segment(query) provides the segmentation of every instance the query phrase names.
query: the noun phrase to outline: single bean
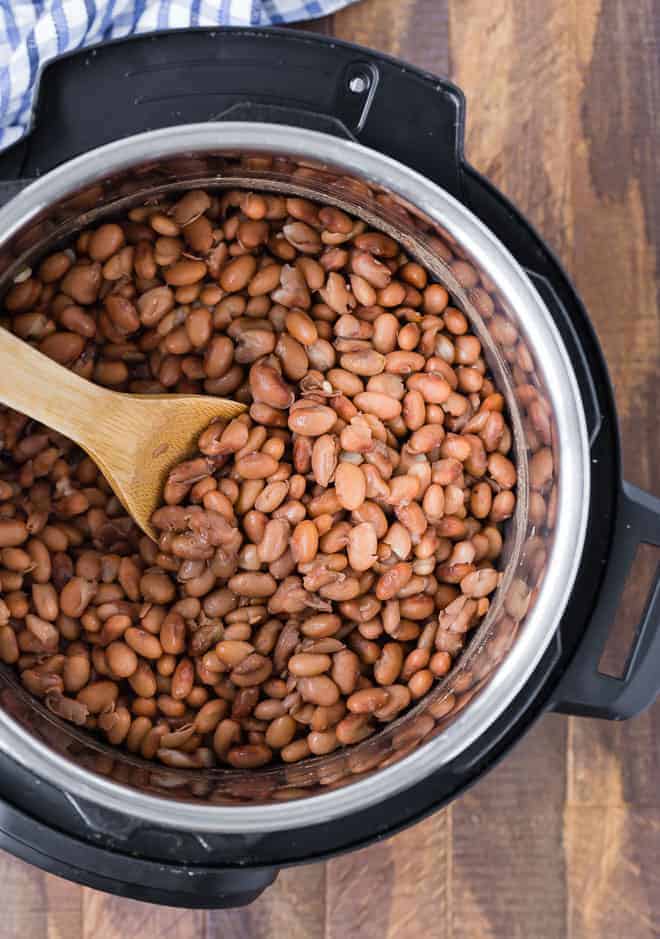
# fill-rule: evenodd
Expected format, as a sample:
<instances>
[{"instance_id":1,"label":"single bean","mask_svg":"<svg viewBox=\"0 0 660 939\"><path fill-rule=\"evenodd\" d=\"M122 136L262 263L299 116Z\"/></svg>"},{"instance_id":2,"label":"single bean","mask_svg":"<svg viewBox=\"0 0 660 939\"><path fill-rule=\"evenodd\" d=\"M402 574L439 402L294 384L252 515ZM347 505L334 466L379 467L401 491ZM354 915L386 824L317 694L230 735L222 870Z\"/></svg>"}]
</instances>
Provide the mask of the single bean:
<instances>
[{"instance_id":1,"label":"single bean","mask_svg":"<svg viewBox=\"0 0 660 939\"><path fill-rule=\"evenodd\" d=\"M333 680L329 677L325 675L317 675L310 677L303 677L298 679L297 686L304 700L313 704L323 706L330 706L336 703L339 697L339 689Z\"/></svg>"},{"instance_id":2,"label":"single bean","mask_svg":"<svg viewBox=\"0 0 660 939\"><path fill-rule=\"evenodd\" d=\"M337 416L332 408L319 404L313 404L308 406L292 409L289 414L288 423L289 429L304 436L318 437L327 433L335 424Z\"/></svg>"},{"instance_id":3,"label":"single bean","mask_svg":"<svg viewBox=\"0 0 660 939\"><path fill-rule=\"evenodd\" d=\"M389 697L389 693L383 688L371 687L373 688L365 688L355 692L349 696L346 703L349 711L354 714L370 714L382 708L387 704Z\"/></svg>"},{"instance_id":4,"label":"single bean","mask_svg":"<svg viewBox=\"0 0 660 939\"><path fill-rule=\"evenodd\" d=\"M91 714L98 714L114 704L117 699L119 691L118 685L114 682L110 681L96 681L83 687L77 694L76 699L86 706Z\"/></svg>"},{"instance_id":5,"label":"single bean","mask_svg":"<svg viewBox=\"0 0 660 939\"><path fill-rule=\"evenodd\" d=\"M366 495L366 480L360 467L348 462L340 462L335 473L335 489L340 505L350 511L356 510L364 503Z\"/></svg>"},{"instance_id":6,"label":"single bean","mask_svg":"<svg viewBox=\"0 0 660 939\"><path fill-rule=\"evenodd\" d=\"M133 648L123 642L115 641L108 645L106 649L106 659L109 667L113 675L118 678L128 678L135 672L138 666L138 658L136 653Z\"/></svg>"}]
</instances>

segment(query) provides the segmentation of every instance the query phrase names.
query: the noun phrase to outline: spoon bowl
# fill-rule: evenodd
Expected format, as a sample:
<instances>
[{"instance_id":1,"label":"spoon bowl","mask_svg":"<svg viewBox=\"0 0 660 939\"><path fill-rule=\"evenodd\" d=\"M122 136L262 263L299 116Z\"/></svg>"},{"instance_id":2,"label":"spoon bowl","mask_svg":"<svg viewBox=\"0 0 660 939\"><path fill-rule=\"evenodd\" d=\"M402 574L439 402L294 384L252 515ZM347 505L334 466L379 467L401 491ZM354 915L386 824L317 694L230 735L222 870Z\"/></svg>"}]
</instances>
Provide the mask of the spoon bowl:
<instances>
[{"instance_id":1,"label":"spoon bowl","mask_svg":"<svg viewBox=\"0 0 660 939\"><path fill-rule=\"evenodd\" d=\"M201 432L215 419L231 420L247 409L241 402L211 396L166 394L142 395L112 391L92 383L50 359L6 330L0 328L0 402L34 419L73 440L94 460L117 496L139 527L154 541L158 538L150 520L162 500L163 488L170 469L191 455Z\"/></svg>"}]
</instances>

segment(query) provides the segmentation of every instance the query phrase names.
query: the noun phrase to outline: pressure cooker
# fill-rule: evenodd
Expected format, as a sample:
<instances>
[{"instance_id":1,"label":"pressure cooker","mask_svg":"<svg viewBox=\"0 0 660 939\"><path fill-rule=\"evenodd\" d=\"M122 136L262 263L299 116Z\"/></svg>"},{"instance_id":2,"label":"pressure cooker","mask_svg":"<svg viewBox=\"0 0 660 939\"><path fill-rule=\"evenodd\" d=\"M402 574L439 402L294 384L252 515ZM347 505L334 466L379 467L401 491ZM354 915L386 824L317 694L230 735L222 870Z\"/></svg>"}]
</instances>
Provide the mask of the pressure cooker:
<instances>
[{"instance_id":1,"label":"pressure cooker","mask_svg":"<svg viewBox=\"0 0 660 939\"><path fill-rule=\"evenodd\" d=\"M652 704L660 685L660 581L655 577L623 676L601 674L599 663L636 550L641 543L660 544L660 501L623 481L614 399L602 354L583 304L558 261L521 214L463 157L465 102L459 89L447 81L367 49L305 33L277 30L203 29L159 33L112 42L55 59L42 71L28 134L0 156L0 289L4 292L19 271L87 224L162 194L195 188L250 188L299 195L339 206L392 235L451 292L479 337L510 417L519 479L517 509L505 532L505 572L491 608L451 673L407 712L372 738L322 757L256 770L174 770L113 750L80 729L66 725L23 690L9 669L0 672L0 847L52 873L108 892L174 906L209 908L248 904L273 882L282 867L324 859L388 836L445 805L480 779L547 710L622 720ZM540 443L552 449L553 475L542 514L530 511L530 467Z\"/></svg>"}]
</instances>

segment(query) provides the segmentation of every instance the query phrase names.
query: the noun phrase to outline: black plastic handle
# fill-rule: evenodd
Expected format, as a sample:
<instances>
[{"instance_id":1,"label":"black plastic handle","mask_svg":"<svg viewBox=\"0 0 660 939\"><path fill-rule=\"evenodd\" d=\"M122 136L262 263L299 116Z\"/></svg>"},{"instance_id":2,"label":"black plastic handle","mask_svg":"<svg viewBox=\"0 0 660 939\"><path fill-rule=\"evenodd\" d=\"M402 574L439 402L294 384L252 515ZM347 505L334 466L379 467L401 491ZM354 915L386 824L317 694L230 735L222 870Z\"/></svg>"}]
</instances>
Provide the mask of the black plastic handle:
<instances>
[{"instance_id":1,"label":"black plastic handle","mask_svg":"<svg viewBox=\"0 0 660 939\"><path fill-rule=\"evenodd\" d=\"M643 543L660 546L660 500L625 481L620 495L611 554L597 606L577 653L567 670L554 695L554 709L563 713L612 719L623 719L633 716L651 705L660 691L660 563L641 620L638 625L625 673L621 678L605 675L597 668L638 547Z\"/></svg>"},{"instance_id":2,"label":"black plastic handle","mask_svg":"<svg viewBox=\"0 0 660 939\"><path fill-rule=\"evenodd\" d=\"M180 124L240 117L243 107L246 119L293 123L353 138L410 165L459 197L464 123L463 94L452 84L376 52L336 40L294 30L220 28L169 31L125 38L53 59L41 73L29 135L0 156L0 179L40 175L64 161L100 145L150 129Z\"/></svg>"}]
</instances>

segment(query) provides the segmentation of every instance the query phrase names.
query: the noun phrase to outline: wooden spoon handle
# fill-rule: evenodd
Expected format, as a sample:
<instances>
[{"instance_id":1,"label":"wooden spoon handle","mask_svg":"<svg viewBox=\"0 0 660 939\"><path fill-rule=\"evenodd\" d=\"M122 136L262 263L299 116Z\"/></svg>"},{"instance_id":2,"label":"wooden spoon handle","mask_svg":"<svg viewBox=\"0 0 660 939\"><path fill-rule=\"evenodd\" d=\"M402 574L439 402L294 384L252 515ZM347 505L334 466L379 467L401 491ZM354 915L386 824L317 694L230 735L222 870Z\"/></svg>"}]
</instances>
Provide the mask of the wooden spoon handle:
<instances>
[{"instance_id":1,"label":"wooden spoon handle","mask_svg":"<svg viewBox=\"0 0 660 939\"><path fill-rule=\"evenodd\" d=\"M3 328L0 328L0 402L28 416L61 433L77 443L84 444L90 435L99 430L99 422L107 405L107 391L82 378L63 366L55 362Z\"/></svg>"}]
</instances>

